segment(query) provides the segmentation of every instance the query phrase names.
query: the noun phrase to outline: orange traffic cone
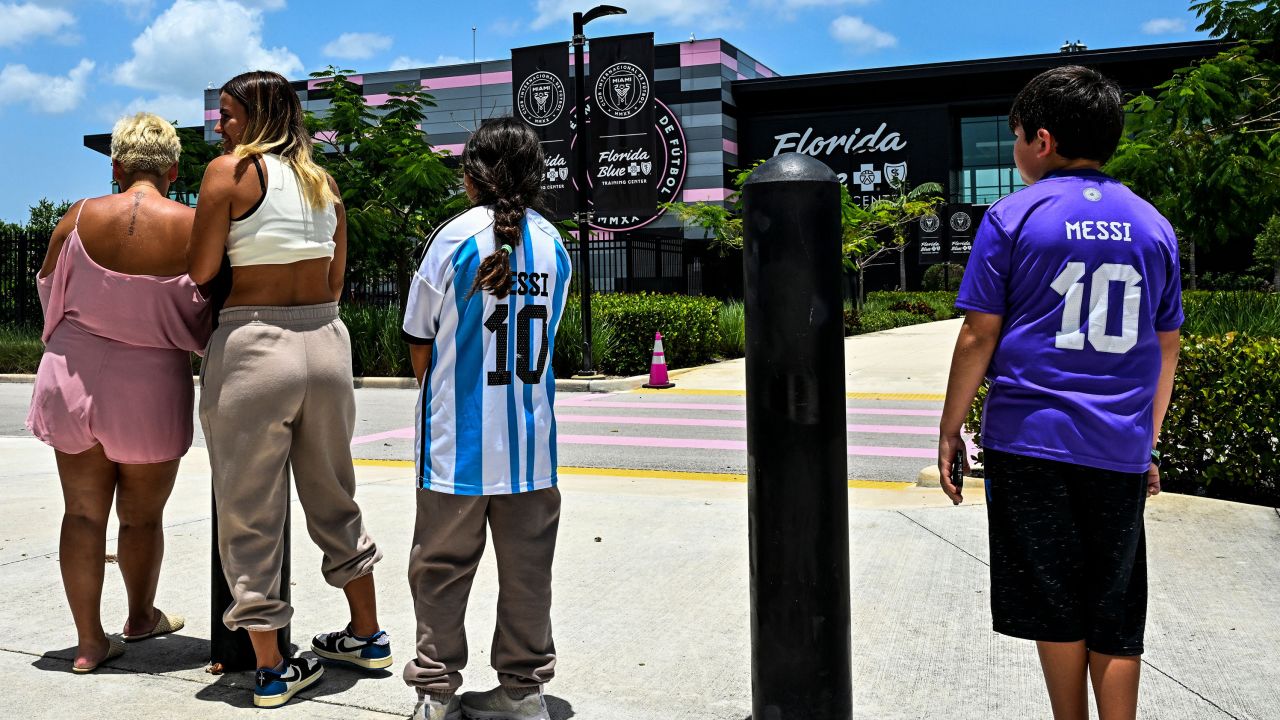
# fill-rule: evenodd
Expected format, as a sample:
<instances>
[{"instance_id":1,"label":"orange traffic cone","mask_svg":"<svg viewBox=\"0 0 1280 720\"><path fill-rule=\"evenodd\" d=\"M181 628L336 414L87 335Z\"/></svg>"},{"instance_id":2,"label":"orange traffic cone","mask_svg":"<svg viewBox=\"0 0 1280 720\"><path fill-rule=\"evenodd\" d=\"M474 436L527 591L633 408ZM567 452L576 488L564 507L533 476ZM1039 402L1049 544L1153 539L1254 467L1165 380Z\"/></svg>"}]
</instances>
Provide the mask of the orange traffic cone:
<instances>
[{"instance_id":1,"label":"orange traffic cone","mask_svg":"<svg viewBox=\"0 0 1280 720\"><path fill-rule=\"evenodd\" d=\"M660 332L656 332L651 364L650 377L649 382L644 385L645 388L666 389L674 387L674 383L669 381L662 343L662 337Z\"/></svg>"}]
</instances>

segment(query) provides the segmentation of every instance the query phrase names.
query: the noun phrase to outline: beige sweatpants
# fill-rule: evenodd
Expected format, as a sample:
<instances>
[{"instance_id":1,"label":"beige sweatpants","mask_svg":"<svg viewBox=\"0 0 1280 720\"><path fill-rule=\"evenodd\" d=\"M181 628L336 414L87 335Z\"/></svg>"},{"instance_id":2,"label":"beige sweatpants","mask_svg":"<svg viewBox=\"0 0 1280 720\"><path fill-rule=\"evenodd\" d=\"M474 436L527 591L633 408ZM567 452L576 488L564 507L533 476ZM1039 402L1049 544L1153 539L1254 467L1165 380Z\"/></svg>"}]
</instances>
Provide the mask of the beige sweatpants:
<instances>
[{"instance_id":1,"label":"beige sweatpants","mask_svg":"<svg viewBox=\"0 0 1280 720\"><path fill-rule=\"evenodd\" d=\"M290 622L293 608L279 598L290 467L311 539L323 551L322 572L327 582L338 588L370 572L382 555L364 529L360 510L354 500L355 480L350 450L355 414L349 334L337 314L337 303L296 307L236 307L222 311L205 360L199 410L211 462L221 558L233 601L222 617L227 628L260 631L282 628Z\"/></svg>"},{"instance_id":2,"label":"beige sweatpants","mask_svg":"<svg viewBox=\"0 0 1280 720\"><path fill-rule=\"evenodd\" d=\"M404 680L422 693L450 694L463 684L460 671L466 666L468 651L464 620L471 585L486 544L486 524L492 535L498 570L499 590L496 625L490 659L502 685L511 688L536 688L553 678L556 658L550 619L552 566L560 511L560 491L554 488L510 495L460 496L424 489L417 490L417 517L408 573L418 624L417 657L405 665Z\"/></svg>"}]
</instances>

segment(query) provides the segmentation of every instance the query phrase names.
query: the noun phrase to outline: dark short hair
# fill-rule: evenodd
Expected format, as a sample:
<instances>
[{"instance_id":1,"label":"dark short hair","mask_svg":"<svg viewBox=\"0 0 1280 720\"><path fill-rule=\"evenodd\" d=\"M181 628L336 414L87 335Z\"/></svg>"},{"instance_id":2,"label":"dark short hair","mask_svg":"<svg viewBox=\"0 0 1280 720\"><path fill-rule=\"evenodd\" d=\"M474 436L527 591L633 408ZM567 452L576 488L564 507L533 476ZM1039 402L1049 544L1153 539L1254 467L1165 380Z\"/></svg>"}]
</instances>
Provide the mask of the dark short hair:
<instances>
[{"instance_id":1,"label":"dark short hair","mask_svg":"<svg viewBox=\"0 0 1280 720\"><path fill-rule=\"evenodd\" d=\"M1125 123L1121 91L1117 84L1097 71L1076 64L1048 70L1033 78L1016 96L1009 114L1009 126L1011 131L1020 125L1028 142L1032 141L1040 128L1047 130L1057 140L1057 153L1068 159L1085 158L1105 163L1116 150Z\"/></svg>"}]
</instances>

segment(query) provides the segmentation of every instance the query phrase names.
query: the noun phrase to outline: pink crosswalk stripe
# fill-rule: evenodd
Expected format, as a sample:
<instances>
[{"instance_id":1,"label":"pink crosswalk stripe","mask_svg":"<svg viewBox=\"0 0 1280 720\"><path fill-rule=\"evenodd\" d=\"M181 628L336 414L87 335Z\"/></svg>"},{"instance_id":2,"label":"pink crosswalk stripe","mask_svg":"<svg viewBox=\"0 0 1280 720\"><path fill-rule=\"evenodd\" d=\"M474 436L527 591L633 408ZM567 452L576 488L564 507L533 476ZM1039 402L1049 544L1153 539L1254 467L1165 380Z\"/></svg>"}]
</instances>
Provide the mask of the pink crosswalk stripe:
<instances>
[{"instance_id":1,"label":"pink crosswalk stripe","mask_svg":"<svg viewBox=\"0 0 1280 720\"><path fill-rule=\"evenodd\" d=\"M730 450L746 451L746 441L680 438L640 437L617 435L605 436L560 434L557 439L560 444L594 445L640 447ZM846 447L848 455L863 456L936 458L936 450L931 448L913 448L851 445Z\"/></svg>"},{"instance_id":2,"label":"pink crosswalk stripe","mask_svg":"<svg viewBox=\"0 0 1280 720\"><path fill-rule=\"evenodd\" d=\"M557 422L561 424L645 425L660 426L715 427L746 428L746 420L628 416L622 415L585 415L558 413ZM863 433L919 435L936 437L937 429L930 426L846 424L847 432Z\"/></svg>"},{"instance_id":3,"label":"pink crosswalk stripe","mask_svg":"<svg viewBox=\"0 0 1280 720\"><path fill-rule=\"evenodd\" d=\"M557 400L556 408L579 408L583 407L615 409L688 410L701 410L735 412L745 412L745 403L689 403L667 402L631 402L579 400L572 399L563 401ZM941 417L941 410L906 408L873 408L852 407L845 409L848 415L898 416L907 417Z\"/></svg>"}]
</instances>

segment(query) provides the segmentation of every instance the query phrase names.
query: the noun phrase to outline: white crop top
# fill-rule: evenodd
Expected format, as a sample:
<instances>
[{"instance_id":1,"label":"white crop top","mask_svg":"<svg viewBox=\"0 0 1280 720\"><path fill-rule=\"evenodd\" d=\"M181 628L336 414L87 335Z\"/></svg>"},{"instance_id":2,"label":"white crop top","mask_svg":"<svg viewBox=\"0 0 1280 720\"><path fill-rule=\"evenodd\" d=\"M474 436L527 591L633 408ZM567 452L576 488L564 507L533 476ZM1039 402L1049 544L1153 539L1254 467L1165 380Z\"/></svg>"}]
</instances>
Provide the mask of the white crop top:
<instances>
[{"instance_id":1,"label":"white crop top","mask_svg":"<svg viewBox=\"0 0 1280 720\"><path fill-rule=\"evenodd\" d=\"M337 227L337 215L332 203L321 209L312 208L306 199L293 169L273 153L260 156L266 170L266 190L260 204L245 217L232 221L227 242L227 253L232 266L287 264L303 260L333 257L335 246L333 236Z\"/></svg>"}]
</instances>

